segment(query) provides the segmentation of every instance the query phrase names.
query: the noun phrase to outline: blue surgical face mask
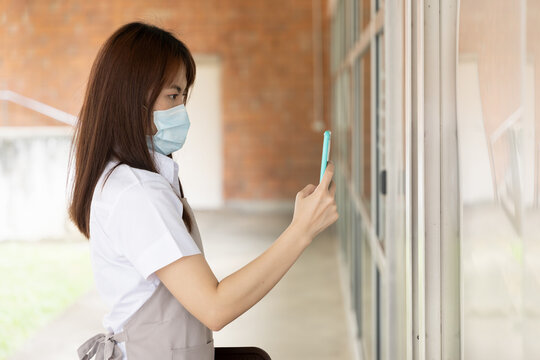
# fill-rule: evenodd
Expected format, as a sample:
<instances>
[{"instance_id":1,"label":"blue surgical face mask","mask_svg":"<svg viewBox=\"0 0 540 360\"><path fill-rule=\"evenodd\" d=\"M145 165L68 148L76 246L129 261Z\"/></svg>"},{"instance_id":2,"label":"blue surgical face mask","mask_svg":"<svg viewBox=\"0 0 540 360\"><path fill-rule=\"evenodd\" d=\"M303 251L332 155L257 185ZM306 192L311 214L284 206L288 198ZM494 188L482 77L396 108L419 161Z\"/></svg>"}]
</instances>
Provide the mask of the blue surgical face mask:
<instances>
[{"instance_id":1,"label":"blue surgical face mask","mask_svg":"<svg viewBox=\"0 0 540 360\"><path fill-rule=\"evenodd\" d=\"M153 111L153 119L157 129L157 133L152 136L155 148L159 152L164 155L167 155L182 148L186 138L190 123L184 104L179 105L166 110ZM147 143L150 150L152 146L150 140L150 136L147 136Z\"/></svg>"}]
</instances>

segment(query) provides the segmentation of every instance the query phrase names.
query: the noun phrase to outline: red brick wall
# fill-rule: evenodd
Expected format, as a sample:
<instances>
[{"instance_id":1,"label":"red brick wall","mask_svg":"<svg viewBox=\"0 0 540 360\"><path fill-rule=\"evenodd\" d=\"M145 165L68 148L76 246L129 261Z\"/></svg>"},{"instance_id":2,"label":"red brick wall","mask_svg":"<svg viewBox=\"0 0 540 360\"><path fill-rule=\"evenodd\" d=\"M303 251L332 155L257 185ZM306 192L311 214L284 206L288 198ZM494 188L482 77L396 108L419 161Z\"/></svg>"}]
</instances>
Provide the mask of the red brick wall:
<instances>
[{"instance_id":1,"label":"red brick wall","mask_svg":"<svg viewBox=\"0 0 540 360\"><path fill-rule=\"evenodd\" d=\"M291 199L305 184L318 182L322 133L315 133L310 127L313 117L313 71L312 0L278 1L187 0L181 1L139 1L111 0L35 1L7 0L0 3L0 35L2 40L0 58L0 89L8 89L76 115L80 108L91 65L100 46L111 33L124 23L136 20L144 20L173 31L185 42L193 53L219 54L223 60L222 90L224 141L224 194L226 199ZM8 105L0 104L0 125L56 125L55 121L37 115L16 105ZM323 15L325 85L324 90L325 124L329 129L328 50L328 20L325 15L327 7L324 0L321 4Z\"/></svg>"}]
</instances>

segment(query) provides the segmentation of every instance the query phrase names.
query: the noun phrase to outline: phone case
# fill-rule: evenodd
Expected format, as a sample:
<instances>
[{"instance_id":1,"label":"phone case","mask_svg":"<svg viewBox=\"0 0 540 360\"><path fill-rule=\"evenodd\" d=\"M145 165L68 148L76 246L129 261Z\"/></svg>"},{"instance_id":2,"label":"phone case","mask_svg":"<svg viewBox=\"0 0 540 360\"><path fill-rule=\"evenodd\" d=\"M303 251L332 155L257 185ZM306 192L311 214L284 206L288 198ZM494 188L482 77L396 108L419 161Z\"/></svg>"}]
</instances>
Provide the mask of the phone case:
<instances>
[{"instance_id":1,"label":"phone case","mask_svg":"<svg viewBox=\"0 0 540 360\"><path fill-rule=\"evenodd\" d=\"M319 184L321 182L326 168L327 163L329 159L330 145L331 136L331 132L332 131L328 130L324 132L324 134L322 155L321 168Z\"/></svg>"}]
</instances>

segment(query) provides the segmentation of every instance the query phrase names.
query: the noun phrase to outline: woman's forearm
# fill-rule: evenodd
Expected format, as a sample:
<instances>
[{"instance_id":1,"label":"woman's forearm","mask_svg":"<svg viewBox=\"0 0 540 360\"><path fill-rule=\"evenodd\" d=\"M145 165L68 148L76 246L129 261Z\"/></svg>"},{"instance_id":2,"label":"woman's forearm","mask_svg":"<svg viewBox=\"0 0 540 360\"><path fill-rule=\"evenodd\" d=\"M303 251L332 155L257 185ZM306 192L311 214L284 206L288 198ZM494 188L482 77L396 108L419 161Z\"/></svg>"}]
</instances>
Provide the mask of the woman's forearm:
<instances>
[{"instance_id":1,"label":"woman's forearm","mask_svg":"<svg viewBox=\"0 0 540 360\"><path fill-rule=\"evenodd\" d=\"M217 288L217 321L220 329L241 315L259 301L270 291L291 267L311 241L302 229L291 224L267 250L255 259L240 269L220 281Z\"/></svg>"}]
</instances>

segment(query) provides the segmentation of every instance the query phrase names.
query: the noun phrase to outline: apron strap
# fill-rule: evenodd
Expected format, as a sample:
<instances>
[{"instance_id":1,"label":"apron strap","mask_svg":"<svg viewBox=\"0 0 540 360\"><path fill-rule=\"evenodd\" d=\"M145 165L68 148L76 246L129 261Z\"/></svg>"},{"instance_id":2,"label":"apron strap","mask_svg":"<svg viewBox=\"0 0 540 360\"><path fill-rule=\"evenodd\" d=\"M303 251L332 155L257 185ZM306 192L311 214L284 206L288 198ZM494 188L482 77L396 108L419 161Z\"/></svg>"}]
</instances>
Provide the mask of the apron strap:
<instances>
[{"instance_id":1,"label":"apron strap","mask_svg":"<svg viewBox=\"0 0 540 360\"><path fill-rule=\"evenodd\" d=\"M182 198L184 198L184 195L181 183L179 178L178 176L178 181L179 185Z\"/></svg>"},{"instance_id":2,"label":"apron strap","mask_svg":"<svg viewBox=\"0 0 540 360\"><path fill-rule=\"evenodd\" d=\"M110 332L106 335L102 333L93 336L83 343L78 349L79 360L90 360L96 354L95 360L120 360L124 357L122 351L117 344L117 342L122 342L127 340L127 335L125 331L123 331L117 334Z\"/></svg>"}]
</instances>

